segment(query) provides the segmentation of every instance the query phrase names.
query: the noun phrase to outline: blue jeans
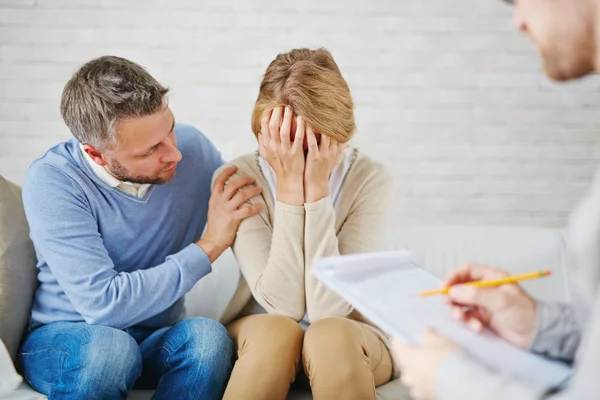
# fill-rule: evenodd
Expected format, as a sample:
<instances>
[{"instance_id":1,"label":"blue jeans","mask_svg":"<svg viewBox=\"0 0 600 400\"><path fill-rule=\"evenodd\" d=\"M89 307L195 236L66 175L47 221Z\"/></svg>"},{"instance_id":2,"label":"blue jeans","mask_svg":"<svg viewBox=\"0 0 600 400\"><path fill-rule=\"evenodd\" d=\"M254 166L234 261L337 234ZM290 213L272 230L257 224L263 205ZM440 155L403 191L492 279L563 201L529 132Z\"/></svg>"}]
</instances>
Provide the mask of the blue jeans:
<instances>
[{"instance_id":1,"label":"blue jeans","mask_svg":"<svg viewBox=\"0 0 600 400\"><path fill-rule=\"evenodd\" d=\"M221 399L231 373L234 353L234 346L225 328L214 320L203 318L191 318L173 326L159 329L131 328L124 330L78 322L57 322L46 325L34 326L25 339L19 354L19 361L25 377L34 389L52 399L126 399L130 389L156 389L154 399Z\"/></svg>"}]
</instances>

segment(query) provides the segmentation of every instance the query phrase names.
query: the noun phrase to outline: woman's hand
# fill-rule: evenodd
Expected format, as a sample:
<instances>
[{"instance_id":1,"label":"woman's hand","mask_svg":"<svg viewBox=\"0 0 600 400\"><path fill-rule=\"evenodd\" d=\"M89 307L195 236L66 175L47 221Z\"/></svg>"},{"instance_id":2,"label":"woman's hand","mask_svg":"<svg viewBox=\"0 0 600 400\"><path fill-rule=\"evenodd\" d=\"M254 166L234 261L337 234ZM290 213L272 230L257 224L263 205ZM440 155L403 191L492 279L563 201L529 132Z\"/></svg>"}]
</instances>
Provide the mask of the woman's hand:
<instances>
[{"instance_id":1,"label":"woman's hand","mask_svg":"<svg viewBox=\"0 0 600 400\"><path fill-rule=\"evenodd\" d=\"M276 196L277 200L283 203L300 206L304 204L304 186L303 182L305 165L303 146L305 131L305 124L301 117L297 116L297 124L294 141L289 138L292 124L293 112L289 107L278 107L264 112L261 122L261 131L259 135L259 150L260 154L274 170L277 178L277 191Z\"/></svg>"},{"instance_id":2,"label":"woman's hand","mask_svg":"<svg viewBox=\"0 0 600 400\"><path fill-rule=\"evenodd\" d=\"M308 154L306 160L306 167L304 175L305 195L305 199L306 203L313 203L329 196L329 179L334 167L342 161L344 152L345 144L339 143L325 135L321 135L321 142L318 144L315 133L309 125L306 129L308 146Z\"/></svg>"}]
</instances>

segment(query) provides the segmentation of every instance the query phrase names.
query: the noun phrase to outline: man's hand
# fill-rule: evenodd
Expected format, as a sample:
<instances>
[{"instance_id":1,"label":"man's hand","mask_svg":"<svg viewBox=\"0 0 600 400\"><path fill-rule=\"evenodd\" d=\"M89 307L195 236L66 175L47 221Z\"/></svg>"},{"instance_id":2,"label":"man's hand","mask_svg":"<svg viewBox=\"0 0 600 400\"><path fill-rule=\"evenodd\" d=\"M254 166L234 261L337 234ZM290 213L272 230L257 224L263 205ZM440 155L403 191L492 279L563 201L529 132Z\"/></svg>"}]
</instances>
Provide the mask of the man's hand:
<instances>
[{"instance_id":1,"label":"man's hand","mask_svg":"<svg viewBox=\"0 0 600 400\"><path fill-rule=\"evenodd\" d=\"M248 177L234 179L225 186L230 177L237 171L237 167L231 166L222 172L215 181L209 203L207 226L204 236L197 243L207 254L211 262L215 261L225 250L233 244L238 228L242 220L258 214L262 209L262 204L246 205L246 201L257 196L262 192L262 188L252 185L255 179Z\"/></svg>"},{"instance_id":2,"label":"man's hand","mask_svg":"<svg viewBox=\"0 0 600 400\"><path fill-rule=\"evenodd\" d=\"M449 295L449 300L452 305L452 313L455 318L466 323L468 327L477 332L487 327L509 342L523 349L529 348L535 334L536 320L536 302L517 284L509 284L488 288L479 288L472 286L459 284L473 281L502 279L510 274L500 269L474 264L468 264L452 272L443 285L448 286L458 285L451 288Z\"/></svg>"},{"instance_id":3,"label":"man's hand","mask_svg":"<svg viewBox=\"0 0 600 400\"><path fill-rule=\"evenodd\" d=\"M329 179L334 167L341 162L344 153L345 145L338 142L324 135L321 135L321 141L318 145L315 134L311 127L307 126L307 131L308 153L306 160L306 168L304 176L305 197L307 203L312 203L321 200L329 195Z\"/></svg>"},{"instance_id":4,"label":"man's hand","mask_svg":"<svg viewBox=\"0 0 600 400\"><path fill-rule=\"evenodd\" d=\"M301 117L297 117L296 131L293 143L290 137L293 115L292 109L288 107L277 107L264 113L261 120L261 131L259 135L259 151L262 158L266 160L275 172L277 180L277 191L276 196L277 200L283 203L300 206L304 204L304 196L303 177L305 165L303 146L305 131L305 123Z\"/></svg>"},{"instance_id":5,"label":"man's hand","mask_svg":"<svg viewBox=\"0 0 600 400\"><path fill-rule=\"evenodd\" d=\"M392 348L394 355L400 367L400 378L405 385L410 388L412 397L422 400L435 400L437 396L436 393L436 377L442 362L448 355L460 349L456 344L440 336L428 329L423 336L421 342L421 346L411 346L396 338L392 344Z\"/></svg>"}]
</instances>

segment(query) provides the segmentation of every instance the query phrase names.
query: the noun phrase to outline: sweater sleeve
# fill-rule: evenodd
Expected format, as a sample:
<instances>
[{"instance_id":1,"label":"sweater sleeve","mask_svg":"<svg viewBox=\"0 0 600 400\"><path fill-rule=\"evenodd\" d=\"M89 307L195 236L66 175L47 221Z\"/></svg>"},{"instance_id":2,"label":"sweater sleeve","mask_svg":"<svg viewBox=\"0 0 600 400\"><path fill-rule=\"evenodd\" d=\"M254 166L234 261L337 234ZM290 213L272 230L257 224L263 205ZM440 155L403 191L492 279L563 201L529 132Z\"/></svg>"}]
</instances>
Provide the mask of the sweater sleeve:
<instances>
[{"instance_id":1,"label":"sweater sleeve","mask_svg":"<svg viewBox=\"0 0 600 400\"><path fill-rule=\"evenodd\" d=\"M275 201L274 209L273 225L269 221L266 209L258 215L246 219L240 224L235 241L232 248L241 270L254 298L268 313L282 315L300 322L305 314L303 236L304 232L304 206L294 206ZM249 203L260 201L264 202L263 198L259 200L251 199ZM215 177L221 172L217 170Z\"/></svg>"},{"instance_id":2,"label":"sweater sleeve","mask_svg":"<svg viewBox=\"0 0 600 400\"><path fill-rule=\"evenodd\" d=\"M314 276L314 264L319 258L350 254L364 253L380 250L381 242L385 233L386 220L393 196L393 179L387 170L383 166L377 165L371 176L365 180L364 186L360 190L340 231L337 235L335 226L336 216L332 200L328 197L314 203L305 204L306 214L305 239L305 259L306 303L308 319L312 323L324 318L333 317L346 317L353 311L353 307L345 300L329 289L319 280Z\"/></svg>"},{"instance_id":3,"label":"sweater sleeve","mask_svg":"<svg viewBox=\"0 0 600 400\"><path fill-rule=\"evenodd\" d=\"M37 252L43 259L77 312L90 324L105 325L121 329L135 325L167 309L191 289L196 282L211 271L211 264L205 253L196 244L191 244L180 251L167 257L163 263L152 268L126 273L116 271L99 232L98 224L80 187L68 177L51 166L41 165L30 170L23 192L24 207L30 227L30 234Z\"/></svg>"},{"instance_id":4,"label":"sweater sleeve","mask_svg":"<svg viewBox=\"0 0 600 400\"><path fill-rule=\"evenodd\" d=\"M597 293L581 343L574 365L574 373L567 386L562 390L546 391L532 387L525 382L517 380L492 370L463 352L456 353L445 359L437 375L437 392L440 400L462 400L477 399L502 400L507 399L530 400L559 400L596 399L600 390L600 382L597 377L600 366L600 293ZM568 354L572 352L569 346L564 347L564 335L555 336L556 343L552 354L557 354L556 349L569 348ZM556 308L555 315L547 316L549 321L559 321L563 312L568 312L568 308ZM550 309L542 309L543 313Z\"/></svg>"},{"instance_id":5,"label":"sweater sleeve","mask_svg":"<svg viewBox=\"0 0 600 400\"><path fill-rule=\"evenodd\" d=\"M537 329L531 350L536 353L553 358L572 362L575 357L576 352L580 342L581 334L580 328L576 320L575 314L572 305L559 303L537 302Z\"/></svg>"}]
</instances>

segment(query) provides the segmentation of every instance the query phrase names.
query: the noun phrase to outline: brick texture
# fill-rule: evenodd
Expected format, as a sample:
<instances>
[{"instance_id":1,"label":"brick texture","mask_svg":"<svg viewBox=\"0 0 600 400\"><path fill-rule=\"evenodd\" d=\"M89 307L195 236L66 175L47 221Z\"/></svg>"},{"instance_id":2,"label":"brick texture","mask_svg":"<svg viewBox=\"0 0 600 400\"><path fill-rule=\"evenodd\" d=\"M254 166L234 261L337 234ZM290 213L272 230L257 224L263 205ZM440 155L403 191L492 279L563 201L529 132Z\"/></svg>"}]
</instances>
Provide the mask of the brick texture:
<instances>
[{"instance_id":1,"label":"brick texture","mask_svg":"<svg viewBox=\"0 0 600 400\"><path fill-rule=\"evenodd\" d=\"M173 89L170 102L178 120L196 125L210 137L228 159L256 149L248 122L263 71L277 53L299 46L325 46L333 52L355 96L358 131L355 144L393 169L397 190L393 223L450 223L561 226L590 181L600 152L600 141L596 133L600 126L600 82L595 78L559 85L549 82L540 71L540 64L528 40L512 31L511 9L498 0L328 0L281 1L269 0L0 0L0 174L21 184L29 164L52 145L70 136L57 111L62 87L79 64L106 53L126 57L146 66L159 80Z\"/></svg>"}]
</instances>

